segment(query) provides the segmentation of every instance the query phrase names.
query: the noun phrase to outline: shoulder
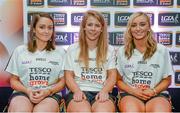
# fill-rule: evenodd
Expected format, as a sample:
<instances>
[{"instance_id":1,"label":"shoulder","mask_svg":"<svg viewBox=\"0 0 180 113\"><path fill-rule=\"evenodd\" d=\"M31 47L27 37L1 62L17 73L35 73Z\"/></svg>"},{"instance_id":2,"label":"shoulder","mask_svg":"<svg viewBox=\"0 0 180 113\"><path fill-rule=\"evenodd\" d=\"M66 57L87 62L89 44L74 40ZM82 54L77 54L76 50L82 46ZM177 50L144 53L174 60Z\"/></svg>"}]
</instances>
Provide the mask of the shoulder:
<instances>
[{"instance_id":1,"label":"shoulder","mask_svg":"<svg viewBox=\"0 0 180 113\"><path fill-rule=\"evenodd\" d=\"M168 51L168 48L167 47L163 45L158 43L157 46L157 52L160 53L164 53Z\"/></svg>"},{"instance_id":2,"label":"shoulder","mask_svg":"<svg viewBox=\"0 0 180 113\"><path fill-rule=\"evenodd\" d=\"M125 50L125 46L123 45L122 47L121 45L117 51L118 54L124 54Z\"/></svg>"},{"instance_id":3,"label":"shoulder","mask_svg":"<svg viewBox=\"0 0 180 113\"><path fill-rule=\"evenodd\" d=\"M77 42L73 44L68 47L67 52L71 52L79 50L79 43Z\"/></svg>"},{"instance_id":4,"label":"shoulder","mask_svg":"<svg viewBox=\"0 0 180 113\"><path fill-rule=\"evenodd\" d=\"M19 52L24 52L28 51L27 46L28 45L19 45L21 46L17 46L14 51Z\"/></svg>"},{"instance_id":5,"label":"shoulder","mask_svg":"<svg viewBox=\"0 0 180 113\"><path fill-rule=\"evenodd\" d=\"M60 46L56 47L56 49L52 51L55 51L53 52L61 55L64 55L66 52L64 48L62 47L58 47Z\"/></svg>"}]
</instances>

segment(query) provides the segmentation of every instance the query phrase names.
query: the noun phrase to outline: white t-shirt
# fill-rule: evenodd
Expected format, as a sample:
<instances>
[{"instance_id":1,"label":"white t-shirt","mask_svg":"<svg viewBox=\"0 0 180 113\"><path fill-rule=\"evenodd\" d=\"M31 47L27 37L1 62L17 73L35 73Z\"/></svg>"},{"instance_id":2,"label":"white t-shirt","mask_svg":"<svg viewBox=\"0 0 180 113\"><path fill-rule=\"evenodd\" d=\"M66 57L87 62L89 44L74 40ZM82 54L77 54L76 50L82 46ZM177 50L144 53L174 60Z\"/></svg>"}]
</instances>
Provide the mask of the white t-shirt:
<instances>
[{"instance_id":1,"label":"white t-shirt","mask_svg":"<svg viewBox=\"0 0 180 113\"><path fill-rule=\"evenodd\" d=\"M111 46L108 47L107 59L105 64L103 64L103 67L99 67L99 69L96 65L96 49L90 50L89 51L89 67L87 70L84 65L85 64L80 63L78 60L80 49L79 44L77 43L75 43L68 48L66 56L65 65L65 70L69 70L74 72L75 76L75 80L79 87L82 91L99 91L102 89L107 78L107 70L113 69L117 68L115 66L115 59L114 48Z\"/></svg>"},{"instance_id":2,"label":"white t-shirt","mask_svg":"<svg viewBox=\"0 0 180 113\"><path fill-rule=\"evenodd\" d=\"M37 51L34 53L29 52L26 45L20 45L22 46L18 46L15 50L6 69L6 71L15 75L19 77L20 79L20 80L25 87L29 88L29 87L35 90L36 89L44 89L49 88L58 81L58 79L64 75L64 63L63 56L65 53L64 49L63 48L50 51L45 51L47 50L41 51Z\"/></svg>"},{"instance_id":3,"label":"white t-shirt","mask_svg":"<svg viewBox=\"0 0 180 113\"><path fill-rule=\"evenodd\" d=\"M151 58L144 61L143 60L143 54L141 53L136 49L134 49L134 52L129 60L125 56L124 50L125 50L123 45L118 51L117 58L117 68L120 74L123 78L123 81L130 86L136 88L146 89L149 88L154 88L162 79L167 77L171 75L173 75L173 71L172 67L169 53L168 49L164 46L160 44L157 44L157 49L153 56Z\"/></svg>"}]
</instances>

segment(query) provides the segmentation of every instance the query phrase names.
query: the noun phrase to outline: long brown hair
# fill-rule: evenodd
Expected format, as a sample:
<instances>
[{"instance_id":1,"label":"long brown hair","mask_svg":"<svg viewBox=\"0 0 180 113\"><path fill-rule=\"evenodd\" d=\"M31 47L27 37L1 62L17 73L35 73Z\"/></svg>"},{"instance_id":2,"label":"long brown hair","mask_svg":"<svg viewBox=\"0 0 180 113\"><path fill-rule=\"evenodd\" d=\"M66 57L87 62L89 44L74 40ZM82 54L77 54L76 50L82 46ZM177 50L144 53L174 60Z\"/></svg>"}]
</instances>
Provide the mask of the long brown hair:
<instances>
[{"instance_id":1,"label":"long brown hair","mask_svg":"<svg viewBox=\"0 0 180 113\"><path fill-rule=\"evenodd\" d=\"M54 33L55 35L54 21L52 17L47 13L37 13L39 14L34 14L33 17L30 27L29 37L28 44L28 50L31 52L35 52L37 48L35 37L35 34L33 30L34 30L37 24L41 17L42 19L42 17L49 18L53 23L53 33L51 37L51 40L49 40L45 48L43 48L47 51L50 51L55 49L55 39L54 35L55 37Z\"/></svg>"},{"instance_id":2,"label":"long brown hair","mask_svg":"<svg viewBox=\"0 0 180 113\"><path fill-rule=\"evenodd\" d=\"M96 59L96 63L97 67L101 66L106 60L107 52L107 48L108 44L107 39L107 26L105 21L101 13L98 12L93 10L90 10L86 12L83 17L80 27L79 46L80 45L79 61L82 61L85 65L87 68L89 65L89 61L88 46L86 40L86 36L85 31L84 29L88 18L91 16L95 17L101 24L102 26L102 31L99 37L97 44Z\"/></svg>"},{"instance_id":3,"label":"long brown hair","mask_svg":"<svg viewBox=\"0 0 180 113\"><path fill-rule=\"evenodd\" d=\"M132 56L133 52L133 51L135 48L135 46L132 34L131 33L131 26L134 19L140 16L144 16L147 20L149 26L149 30L146 37L147 37L146 47L147 47L143 57L144 61L145 60L151 57L152 57L155 52L157 48L157 43L154 38L153 36L153 32L151 28L150 20L147 14L146 14L142 12L137 12L133 14L132 14L129 19L127 26L127 29L125 33L125 54L128 59Z\"/></svg>"}]
</instances>

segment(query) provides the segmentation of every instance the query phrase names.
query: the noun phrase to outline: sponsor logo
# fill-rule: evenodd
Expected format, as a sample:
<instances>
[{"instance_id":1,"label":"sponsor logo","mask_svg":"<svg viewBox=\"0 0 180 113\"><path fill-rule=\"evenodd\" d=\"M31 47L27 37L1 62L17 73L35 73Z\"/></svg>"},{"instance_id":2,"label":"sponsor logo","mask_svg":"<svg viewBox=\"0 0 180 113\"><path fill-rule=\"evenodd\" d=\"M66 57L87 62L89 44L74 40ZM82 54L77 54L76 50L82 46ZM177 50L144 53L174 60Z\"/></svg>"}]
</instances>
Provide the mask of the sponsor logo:
<instances>
[{"instance_id":1,"label":"sponsor logo","mask_svg":"<svg viewBox=\"0 0 180 113\"><path fill-rule=\"evenodd\" d=\"M113 6L113 0L90 0L91 7L92 6Z\"/></svg>"},{"instance_id":2,"label":"sponsor logo","mask_svg":"<svg viewBox=\"0 0 180 113\"><path fill-rule=\"evenodd\" d=\"M87 0L72 0L71 2L72 4L70 5L75 6L86 6L87 4Z\"/></svg>"},{"instance_id":3,"label":"sponsor logo","mask_svg":"<svg viewBox=\"0 0 180 113\"><path fill-rule=\"evenodd\" d=\"M86 80L87 81L94 82L102 84L103 82L102 78L104 77L102 77L103 69L101 68L91 68L81 67L82 72L81 73L81 80Z\"/></svg>"},{"instance_id":4,"label":"sponsor logo","mask_svg":"<svg viewBox=\"0 0 180 113\"><path fill-rule=\"evenodd\" d=\"M160 65L158 64L150 64L151 67L156 68L160 68Z\"/></svg>"},{"instance_id":5,"label":"sponsor logo","mask_svg":"<svg viewBox=\"0 0 180 113\"><path fill-rule=\"evenodd\" d=\"M159 6L173 6L173 1L175 0L159 0Z\"/></svg>"},{"instance_id":6,"label":"sponsor logo","mask_svg":"<svg viewBox=\"0 0 180 113\"><path fill-rule=\"evenodd\" d=\"M36 58L36 61L46 61L46 58Z\"/></svg>"},{"instance_id":7,"label":"sponsor logo","mask_svg":"<svg viewBox=\"0 0 180 113\"><path fill-rule=\"evenodd\" d=\"M154 6L158 5L158 0L133 0L134 4L134 6Z\"/></svg>"},{"instance_id":8,"label":"sponsor logo","mask_svg":"<svg viewBox=\"0 0 180 113\"><path fill-rule=\"evenodd\" d=\"M83 13L72 13L71 16L71 25L78 26L79 26L81 22L83 17Z\"/></svg>"},{"instance_id":9,"label":"sponsor logo","mask_svg":"<svg viewBox=\"0 0 180 113\"><path fill-rule=\"evenodd\" d=\"M180 32L176 32L176 46L179 47L180 47Z\"/></svg>"},{"instance_id":10,"label":"sponsor logo","mask_svg":"<svg viewBox=\"0 0 180 113\"><path fill-rule=\"evenodd\" d=\"M70 6L70 0L48 0L48 5L53 6Z\"/></svg>"},{"instance_id":11,"label":"sponsor logo","mask_svg":"<svg viewBox=\"0 0 180 113\"><path fill-rule=\"evenodd\" d=\"M72 43L74 43L78 41L79 39L79 33L77 32L72 32Z\"/></svg>"},{"instance_id":12,"label":"sponsor logo","mask_svg":"<svg viewBox=\"0 0 180 113\"><path fill-rule=\"evenodd\" d=\"M124 36L123 32L110 32L109 35L109 44L114 45L123 45L124 43L124 37L122 36Z\"/></svg>"},{"instance_id":13,"label":"sponsor logo","mask_svg":"<svg viewBox=\"0 0 180 113\"><path fill-rule=\"evenodd\" d=\"M55 65L59 65L59 62L53 61L49 61L50 64Z\"/></svg>"},{"instance_id":14,"label":"sponsor logo","mask_svg":"<svg viewBox=\"0 0 180 113\"><path fill-rule=\"evenodd\" d=\"M147 61L138 61L138 64L147 64Z\"/></svg>"},{"instance_id":15,"label":"sponsor logo","mask_svg":"<svg viewBox=\"0 0 180 113\"><path fill-rule=\"evenodd\" d=\"M115 12L115 26L126 26L130 16L132 13L126 12L128 13L125 13L121 12L123 13L119 12Z\"/></svg>"},{"instance_id":16,"label":"sponsor logo","mask_svg":"<svg viewBox=\"0 0 180 113\"><path fill-rule=\"evenodd\" d=\"M154 25L154 13L145 13L149 16L151 25Z\"/></svg>"},{"instance_id":17,"label":"sponsor logo","mask_svg":"<svg viewBox=\"0 0 180 113\"><path fill-rule=\"evenodd\" d=\"M150 88L151 81L153 74L152 72L142 71L135 71L137 72L132 72L133 75L132 80L132 85L137 88L145 89Z\"/></svg>"},{"instance_id":18,"label":"sponsor logo","mask_svg":"<svg viewBox=\"0 0 180 113\"><path fill-rule=\"evenodd\" d=\"M160 43L166 46L172 46L172 38L173 40L172 36L172 32L156 32L155 35L155 37L158 43Z\"/></svg>"},{"instance_id":19,"label":"sponsor logo","mask_svg":"<svg viewBox=\"0 0 180 113\"><path fill-rule=\"evenodd\" d=\"M114 0L115 4L115 5L112 6L129 6L130 4L130 0Z\"/></svg>"},{"instance_id":20,"label":"sponsor logo","mask_svg":"<svg viewBox=\"0 0 180 113\"><path fill-rule=\"evenodd\" d=\"M105 21L108 26L110 25L110 13L108 13L102 12L103 18L104 16Z\"/></svg>"},{"instance_id":21,"label":"sponsor logo","mask_svg":"<svg viewBox=\"0 0 180 113\"><path fill-rule=\"evenodd\" d=\"M51 13L52 18L53 16L55 26L62 26L67 25L67 14L65 13L61 13L53 12L55 13Z\"/></svg>"},{"instance_id":22,"label":"sponsor logo","mask_svg":"<svg viewBox=\"0 0 180 113\"><path fill-rule=\"evenodd\" d=\"M56 32L55 39L55 43L58 45L68 45L72 44L72 33L68 32Z\"/></svg>"},{"instance_id":23,"label":"sponsor logo","mask_svg":"<svg viewBox=\"0 0 180 113\"><path fill-rule=\"evenodd\" d=\"M180 65L180 52L170 52L170 58L173 65Z\"/></svg>"},{"instance_id":24,"label":"sponsor logo","mask_svg":"<svg viewBox=\"0 0 180 113\"><path fill-rule=\"evenodd\" d=\"M22 61L22 64L31 64L33 62L31 61L27 61L29 60L25 61Z\"/></svg>"},{"instance_id":25,"label":"sponsor logo","mask_svg":"<svg viewBox=\"0 0 180 113\"><path fill-rule=\"evenodd\" d=\"M28 0L27 5L30 6L40 6L44 5L44 0Z\"/></svg>"},{"instance_id":26,"label":"sponsor logo","mask_svg":"<svg viewBox=\"0 0 180 113\"><path fill-rule=\"evenodd\" d=\"M178 86L180 86L180 70L177 70L175 73L175 84Z\"/></svg>"},{"instance_id":27,"label":"sponsor logo","mask_svg":"<svg viewBox=\"0 0 180 113\"><path fill-rule=\"evenodd\" d=\"M180 26L180 13L160 13L158 16L158 25L163 26Z\"/></svg>"},{"instance_id":28,"label":"sponsor logo","mask_svg":"<svg viewBox=\"0 0 180 113\"><path fill-rule=\"evenodd\" d=\"M87 0L48 0L48 5L51 6L86 6L87 4Z\"/></svg>"},{"instance_id":29,"label":"sponsor logo","mask_svg":"<svg viewBox=\"0 0 180 113\"><path fill-rule=\"evenodd\" d=\"M132 64L127 64L123 67L127 69L128 68L134 68L134 65Z\"/></svg>"}]
</instances>

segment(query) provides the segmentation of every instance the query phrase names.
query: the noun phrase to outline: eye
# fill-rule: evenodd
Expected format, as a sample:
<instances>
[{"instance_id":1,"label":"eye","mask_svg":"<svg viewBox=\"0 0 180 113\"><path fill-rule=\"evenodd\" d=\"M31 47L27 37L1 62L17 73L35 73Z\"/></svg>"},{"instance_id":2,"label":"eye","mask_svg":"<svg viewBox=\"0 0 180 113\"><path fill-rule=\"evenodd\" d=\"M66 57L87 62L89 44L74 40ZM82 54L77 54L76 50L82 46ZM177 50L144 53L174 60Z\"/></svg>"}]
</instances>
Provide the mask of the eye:
<instances>
[{"instance_id":1,"label":"eye","mask_svg":"<svg viewBox=\"0 0 180 113\"><path fill-rule=\"evenodd\" d=\"M141 28L142 27L146 25L146 23L140 23Z\"/></svg>"},{"instance_id":2,"label":"eye","mask_svg":"<svg viewBox=\"0 0 180 113\"><path fill-rule=\"evenodd\" d=\"M132 24L131 27L136 27L137 25L136 24Z\"/></svg>"},{"instance_id":3,"label":"eye","mask_svg":"<svg viewBox=\"0 0 180 113\"><path fill-rule=\"evenodd\" d=\"M49 30L53 30L53 26L49 26L48 28Z\"/></svg>"}]
</instances>

